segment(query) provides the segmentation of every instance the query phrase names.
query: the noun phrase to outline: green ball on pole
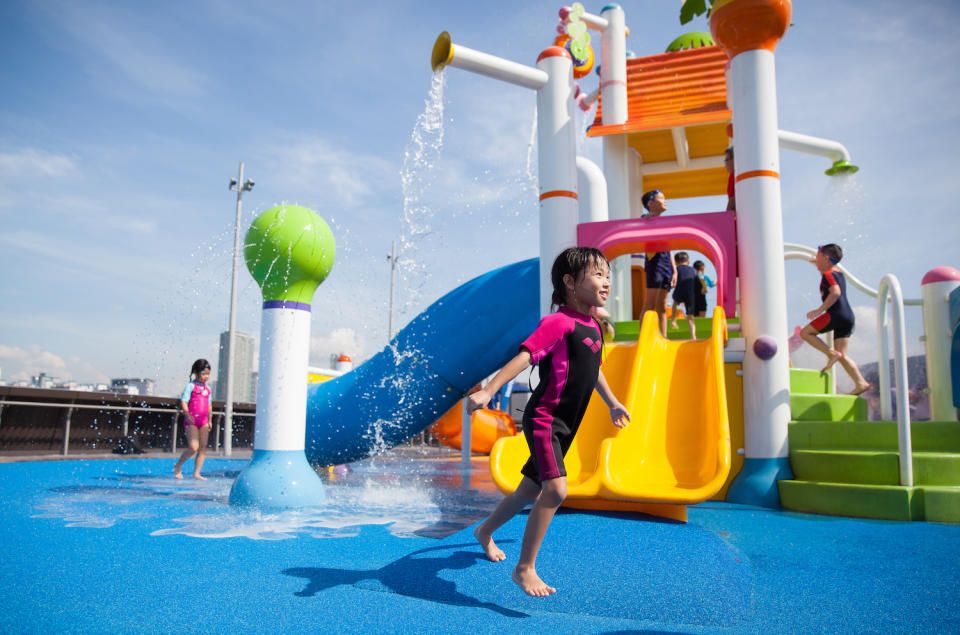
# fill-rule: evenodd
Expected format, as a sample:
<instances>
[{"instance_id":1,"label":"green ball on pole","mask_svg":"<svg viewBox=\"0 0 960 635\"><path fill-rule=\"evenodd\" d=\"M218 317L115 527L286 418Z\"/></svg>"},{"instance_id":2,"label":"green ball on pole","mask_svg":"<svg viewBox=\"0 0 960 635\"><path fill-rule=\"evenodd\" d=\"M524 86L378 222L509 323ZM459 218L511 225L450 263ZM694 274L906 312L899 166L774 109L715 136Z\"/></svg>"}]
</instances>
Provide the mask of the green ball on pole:
<instances>
[{"instance_id":1,"label":"green ball on pole","mask_svg":"<svg viewBox=\"0 0 960 635\"><path fill-rule=\"evenodd\" d=\"M265 301L290 301L309 304L317 287L327 276L333 267L336 251L335 240L327 223L314 211L298 205L281 205L269 209L261 214L254 220L245 237L244 254L248 270L261 287Z\"/></svg>"},{"instance_id":2,"label":"green ball on pole","mask_svg":"<svg viewBox=\"0 0 960 635\"><path fill-rule=\"evenodd\" d=\"M248 269L262 289L261 349L258 381L256 419L253 458L231 487L230 502L235 505L277 509L294 509L320 505L326 500L323 485L304 455L310 337L310 305L317 287L330 273L335 259L335 242L328 224L312 210L296 205L280 205L267 210L254 220L245 237L244 255Z\"/></svg>"}]
</instances>

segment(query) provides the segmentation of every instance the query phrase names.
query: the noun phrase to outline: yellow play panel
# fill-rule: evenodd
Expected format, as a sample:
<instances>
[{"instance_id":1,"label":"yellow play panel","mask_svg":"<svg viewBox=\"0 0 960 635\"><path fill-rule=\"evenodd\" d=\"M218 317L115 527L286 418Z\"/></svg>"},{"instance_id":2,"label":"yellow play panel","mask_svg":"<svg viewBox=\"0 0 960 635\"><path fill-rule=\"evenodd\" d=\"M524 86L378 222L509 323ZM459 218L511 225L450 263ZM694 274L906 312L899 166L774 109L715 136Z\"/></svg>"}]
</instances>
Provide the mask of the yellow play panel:
<instances>
[{"instance_id":1,"label":"yellow play panel","mask_svg":"<svg viewBox=\"0 0 960 635\"><path fill-rule=\"evenodd\" d=\"M598 394L594 394L575 439L565 459L568 484L567 506L579 508L638 511L685 521L687 505L708 500L723 488L730 470L731 449L724 377L723 351L727 337L725 316L719 307L714 311L712 337L698 341L668 341L660 335L655 312L645 314L637 343L606 345L602 369L611 388L631 413L631 424L620 430L610 423L609 410ZM524 437L498 439L490 454L492 478L503 493L511 493L521 481L520 469L530 455Z\"/></svg>"}]
</instances>

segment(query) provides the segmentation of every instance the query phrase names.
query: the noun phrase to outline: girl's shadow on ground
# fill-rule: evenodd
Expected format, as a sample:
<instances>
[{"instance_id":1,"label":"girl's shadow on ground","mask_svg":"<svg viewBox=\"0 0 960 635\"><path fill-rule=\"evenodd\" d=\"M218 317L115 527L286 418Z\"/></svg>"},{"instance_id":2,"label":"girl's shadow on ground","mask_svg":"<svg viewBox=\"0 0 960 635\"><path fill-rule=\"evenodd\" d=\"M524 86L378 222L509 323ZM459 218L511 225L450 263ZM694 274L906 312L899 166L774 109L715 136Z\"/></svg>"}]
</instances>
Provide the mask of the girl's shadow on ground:
<instances>
[{"instance_id":1,"label":"girl's shadow on ground","mask_svg":"<svg viewBox=\"0 0 960 635\"><path fill-rule=\"evenodd\" d=\"M416 551L379 569L371 570L352 570L310 567L285 569L283 574L304 578L308 581L306 587L295 595L306 597L314 596L321 591L341 585L353 585L367 580L379 582L392 591L402 595L451 605L482 608L488 609L508 617L522 618L530 615L464 595L456 590L456 583L440 578L439 572L445 570L463 570L479 562L490 564L484 554L470 551L456 551L445 557L417 557L429 552L471 547L476 547L475 543L432 547Z\"/></svg>"}]
</instances>

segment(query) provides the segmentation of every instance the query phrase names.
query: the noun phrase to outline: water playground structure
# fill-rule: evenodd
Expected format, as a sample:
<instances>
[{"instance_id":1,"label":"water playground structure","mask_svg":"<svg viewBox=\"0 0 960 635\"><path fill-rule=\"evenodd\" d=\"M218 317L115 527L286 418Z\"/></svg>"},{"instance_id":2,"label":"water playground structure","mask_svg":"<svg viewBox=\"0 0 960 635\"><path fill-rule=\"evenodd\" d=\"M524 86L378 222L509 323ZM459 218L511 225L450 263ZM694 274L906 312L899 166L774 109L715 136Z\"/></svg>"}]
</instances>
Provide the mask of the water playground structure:
<instances>
[{"instance_id":1,"label":"water playground structure","mask_svg":"<svg viewBox=\"0 0 960 635\"><path fill-rule=\"evenodd\" d=\"M714 8L710 24L719 45L628 59L624 12L613 4L595 16L578 8L561 12L562 23L581 25L541 55L535 69L461 46L443 32L434 45L431 63L436 71L451 65L537 91L541 258L487 273L444 296L402 330L386 349L352 372L309 388L305 451L311 464L328 465L352 461L402 442L449 410L472 386L499 368L549 307L549 264L564 247L580 244L598 247L614 262L613 316L629 331L631 299L629 253L690 248L705 254L717 269L716 305L709 339L693 343L665 341L644 320L635 342L613 344L607 356L615 391L625 394L639 424L619 433L603 422L602 408L588 414L580 440L571 452L570 505L607 509L655 510L683 518L685 505L716 497L745 504L883 517L956 519L960 483L914 483L911 440L922 436L924 451L960 451L947 423L910 423L906 405L901 300L897 278L885 276L878 305L885 320L888 289L901 336L897 341L898 423L872 425L884 438L861 450L852 449L838 460L857 462L856 452L887 453L880 461L864 460L862 483L823 482L854 424L835 425L834 419L866 420L863 399L829 394L830 387L789 368L778 152L783 148L821 154L834 160L827 174L855 171L848 152L839 143L777 129L773 50L789 24L790 3L768 2L764 20L739 7L758 3L722 3ZM726 177L721 157L734 134L737 211L640 219L639 193L652 188L667 191L672 199L723 193ZM940 267L924 278L924 312L927 331L955 337L958 273ZM928 349L934 419L956 421L955 353L937 339ZM587 106L599 96L598 113L588 135L603 138L604 169L576 156L573 108ZM585 66L567 50L583 55L584 27L601 31L600 90L586 97L573 81ZM499 487L506 492L516 485L515 467L526 457L521 441L505 439L494 447L490 465ZM271 451L271 372L265 372L256 446L255 466ZM706 395L690 401L673 377L701 377ZM491 288L504 289L480 316L473 312L475 298ZM884 418L891 419L887 368L880 363ZM810 446L791 454L790 421ZM899 471L895 483L873 482L887 472L893 456ZM297 306L267 299L263 310L297 311ZM299 453L299 427L280 451ZM272 492L237 500L267 500L283 505ZM790 469L799 462L810 466L811 479ZM475 335L466 343L456 336L464 328ZM889 345L881 338L882 359L889 359ZM747 20L751 27L739 30L730 25ZM310 480L297 476L295 492ZM867 502L851 508L848 498Z\"/></svg>"},{"instance_id":2,"label":"water playground structure","mask_svg":"<svg viewBox=\"0 0 960 635\"><path fill-rule=\"evenodd\" d=\"M792 632L954 630L960 626L956 587L960 547L957 464L960 453L957 414L960 377L960 271L942 266L924 276L921 300L904 299L895 275L884 276L875 290L851 275L849 282L876 297L880 320L894 323L894 379L886 371L891 344L880 334L882 422L868 421L863 398L836 394L827 375L788 367L783 259L808 258L814 250L782 241L778 148L800 149L829 157L839 170L852 169L840 144L777 131L772 52L789 23L789 0L716 0L710 22L718 44L637 59L624 51L625 15L615 4L594 15L573 7L561 18L601 32L599 91L576 92L573 69L586 65L559 46L546 48L535 69L468 49L442 34L433 50L433 64L471 70L538 91L541 256L484 273L440 298L399 332L385 349L357 368L309 369L307 355L313 293L331 271L337 247L326 223L309 209L285 204L260 214L246 235L244 257L263 294L256 434L252 460L209 458L203 482L177 481L171 474L172 459L20 462L0 465L2 553L0 630L171 631L202 614L205 631L278 632L298 628L347 632L552 631L563 632ZM633 415L630 427L618 432L597 400L591 403L575 445L568 454L569 506L611 512L557 514L551 525L542 572L560 591L549 598L529 598L516 589L501 564L486 562L471 533L480 506L461 463L414 460L402 453L379 454L422 431L506 362L548 309L543 271L560 249L577 244L597 246L615 261L617 336L604 350L605 375ZM697 320L698 341L664 340L651 316L633 316L630 253L677 248L697 250L711 259L718 273L714 316ZM737 211L637 219L639 191L661 187L673 198L722 193L727 179L721 160L731 129L736 150ZM903 304L923 304L933 422L910 422L905 392ZM604 139L604 169L574 155L573 109L601 101L590 134ZM526 444L507 436L493 444L487 474L502 492L512 489ZM521 515L501 528L507 559L517 559L524 520ZM826 514L932 522L880 522L775 511L776 507ZM574 28L562 45L583 56L586 31ZM434 486L425 491L397 486L425 476ZM374 456L347 471L315 470ZM428 527L398 524L418 514Z\"/></svg>"},{"instance_id":3,"label":"water playground structure","mask_svg":"<svg viewBox=\"0 0 960 635\"><path fill-rule=\"evenodd\" d=\"M430 61L436 72L452 66L537 91L540 257L477 277L441 298L404 328L382 352L349 373L309 388L309 395L275 396L270 383L286 384L267 355L261 381L253 473L259 464L299 465L280 490L266 478L261 492L232 495L237 502L285 506L323 500L319 482L310 481L300 450L314 466L351 462L402 442L446 413L469 389L502 366L550 307L549 267L556 253L573 244L598 247L612 260L614 285L610 309L621 333L606 353L607 375L615 392L624 395L635 424L620 432L608 424L602 404L592 404L569 458L569 505L597 509L630 509L685 519L685 506L713 498L744 504L885 518L960 520L960 484L941 463L960 461L957 431L957 352L945 338L956 338L960 272L941 266L924 277L924 310L934 422L910 422L906 407L905 351L902 323L903 301L896 276L885 276L876 295L884 325L889 301L895 325L897 416L890 409L889 346L880 327L882 412L888 423L867 423L865 400L836 393L814 373L789 368L779 166L781 147L830 157L829 175L855 172L848 152L840 143L777 129L773 51L789 25L789 1L716 2L709 23L718 44L640 58L627 55L625 12L613 3L594 16L578 5L561 11L561 34L531 68L456 44L446 31L437 38ZM692 248L710 259L717 271L716 308L703 341L679 342L662 339L650 316L632 316L630 253ZM640 192L661 188L672 199L725 193L727 176L722 153L732 142L735 152L736 211L641 219ZM296 282L297 292L264 290L264 341L292 350L285 334L308 305L315 284ZM493 446L490 462L496 484L506 493L516 486L527 448L520 438L504 438ZM588 136L603 138L603 169L576 154L574 110L600 100ZM586 74L593 58L601 60L599 90L586 95L573 80ZM878 437L860 449L852 439L864 425ZM840 480L838 463L858 465L850 483ZM586 29L600 31L600 54L593 53ZM299 425L288 424L306 407L306 443ZM785 257L812 256L810 249L791 245ZM276 359L302 376L301 367L286 354ZM926 482L914 481L914 466L922 466ZM248 235L247 249L258 253L257 237ZM677 378L699 378L693 387ZM250 479L245 471L234 492Z\"/></svg>"}]
</instances>

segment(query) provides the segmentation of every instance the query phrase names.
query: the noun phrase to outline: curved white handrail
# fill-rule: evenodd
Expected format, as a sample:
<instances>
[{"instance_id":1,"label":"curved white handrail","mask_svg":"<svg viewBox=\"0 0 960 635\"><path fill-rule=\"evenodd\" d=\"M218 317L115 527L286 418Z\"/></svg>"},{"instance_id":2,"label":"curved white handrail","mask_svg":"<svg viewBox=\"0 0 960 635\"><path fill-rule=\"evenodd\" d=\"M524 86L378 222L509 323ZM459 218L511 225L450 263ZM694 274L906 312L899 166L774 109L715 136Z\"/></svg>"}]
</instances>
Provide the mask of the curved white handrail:
<instances>
[{"instance_id":1,"label":"curved white handrail","mask_svg":"<svg viewBox=\"0 0 960 635\"><path fill-rule=\"evenodd\" d=\"M881 408L881 416L883 420L890 420L891 406L889 371L889 351L887 321L887 296L890 296L893 309L894 361L896 387L900 482L904 486L913 486L911 429L907 388L907 368L906 343L902 294L898 279L892 274L885 274L881 280L878 292L878 337L881 355L878 362Z\"/></svg>"},{"instance_id":2,"label":"curved white handrail","mask_svg":"<svg viewBox=\"0 0 960 635\"><path fill-rule=\"evenodd\" d=\"M784 260L806 260L815 256L817 252L816 248L794 243L784 243L784 247L785 251L784 256ZM879 296L879 291L867 285L856 277L845 267L841 264L836 265L850 282L854 286L868 295L875 298ZM922 299L904 299L902 304L910 306L922 306Z\"/></svg>"}]
</instances>

